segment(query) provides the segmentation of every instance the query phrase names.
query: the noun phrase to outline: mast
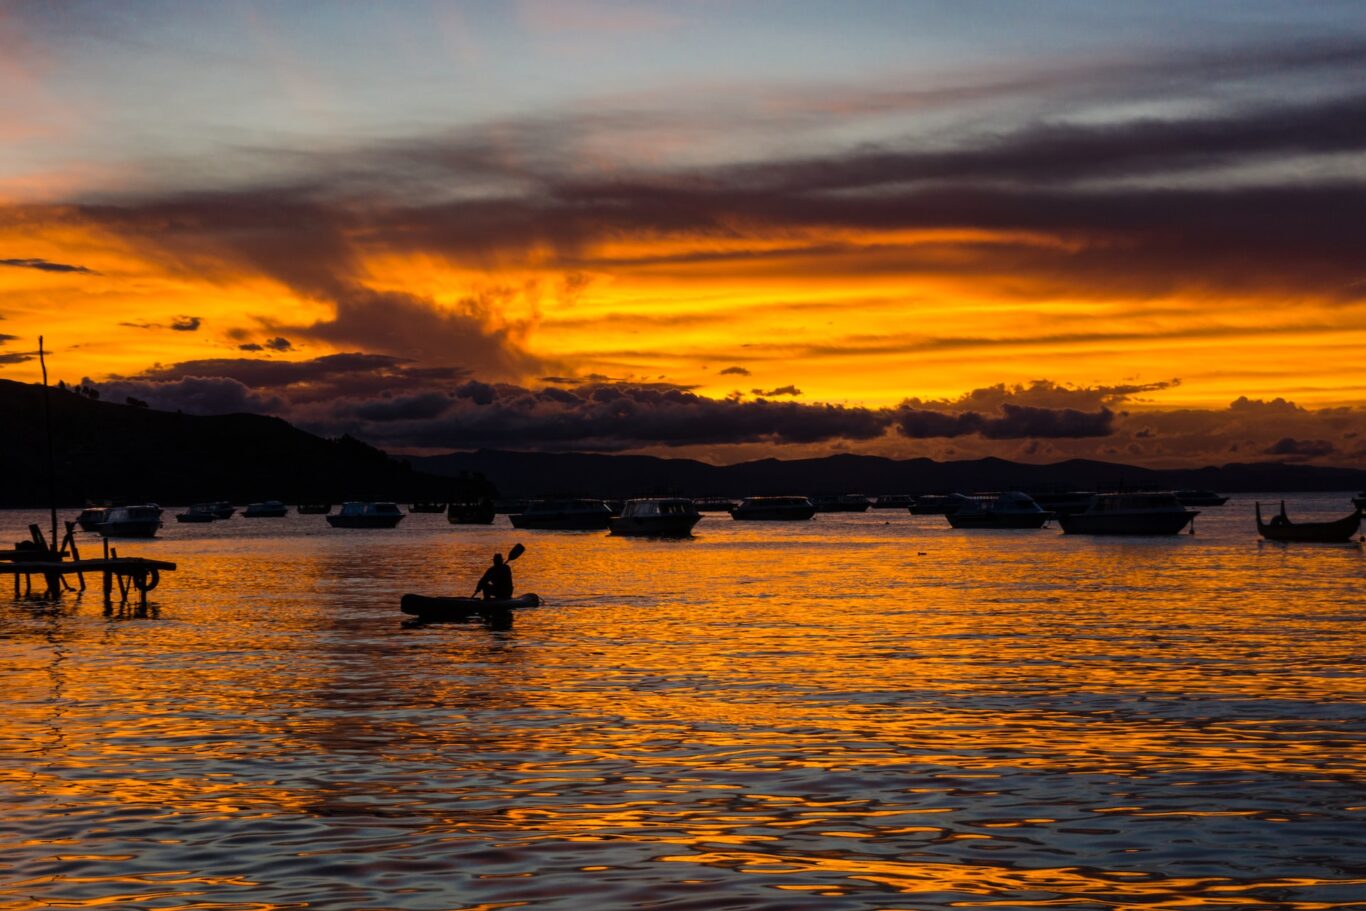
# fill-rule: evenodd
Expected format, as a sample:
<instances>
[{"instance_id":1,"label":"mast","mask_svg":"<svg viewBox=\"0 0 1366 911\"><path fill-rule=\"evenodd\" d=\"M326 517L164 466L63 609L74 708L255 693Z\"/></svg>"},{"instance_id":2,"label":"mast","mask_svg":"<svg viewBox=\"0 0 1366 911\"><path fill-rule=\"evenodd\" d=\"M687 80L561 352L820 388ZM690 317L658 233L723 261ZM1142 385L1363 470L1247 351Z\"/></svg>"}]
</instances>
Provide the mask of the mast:
<instances>
[{"instance_id":1,"label":"mast","mask_svg":"<svg viewBox=\"0 0 1366 911\"><path fill-rule=\"evenodd\" d=\"M38 352L42 376L47 448L48 481L52 536L50 540L50 546L55 553L59 547L57 506L56 502L55 469L50 393L45 362L44 341L40 335Z\"/></svg>"}]
</instances>

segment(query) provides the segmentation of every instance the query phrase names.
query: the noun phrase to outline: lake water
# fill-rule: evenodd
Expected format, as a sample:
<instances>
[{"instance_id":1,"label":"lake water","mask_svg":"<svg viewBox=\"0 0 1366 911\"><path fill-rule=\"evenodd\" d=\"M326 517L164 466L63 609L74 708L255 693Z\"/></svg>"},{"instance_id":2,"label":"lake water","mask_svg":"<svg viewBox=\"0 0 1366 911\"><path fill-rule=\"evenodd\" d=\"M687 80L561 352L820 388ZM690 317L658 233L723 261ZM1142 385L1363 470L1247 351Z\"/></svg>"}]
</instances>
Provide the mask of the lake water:
<instances>
[{"instance_id":1,"label":"lake water","mask_svg":"<svg viewBox=\"0 0 1366 911\"><path fill-rule=\"evenodd\" d=\"M231 909L686 909L1189 908L1366 909L1366 559L1360 546L1278 545L1258 541L1248 498L1202 511L1195 536L1120 541L1035 532L952 531L943 519L885 510L792 524L742 523L710 514L690 542L631 541L601 535L450 526L441 515L410 515L396 531L332 531L319 516L178 526L169 514L160 540L120 543L120 552L177 561L143 611L102 608L97 589L54 605L0 599L0 908ZM467 594L492 553L521 540L517 590L540 592L546 606L518 614L510 630L475 622L404 628L397 607L401 593ZM1345 495L1291 497L1291 518L1334 517L1350 511ZM0 513L0 542L18 540L40 513ZM98 537L82 535L86 555L98 553Z\"/></svg>"}]
</instances>

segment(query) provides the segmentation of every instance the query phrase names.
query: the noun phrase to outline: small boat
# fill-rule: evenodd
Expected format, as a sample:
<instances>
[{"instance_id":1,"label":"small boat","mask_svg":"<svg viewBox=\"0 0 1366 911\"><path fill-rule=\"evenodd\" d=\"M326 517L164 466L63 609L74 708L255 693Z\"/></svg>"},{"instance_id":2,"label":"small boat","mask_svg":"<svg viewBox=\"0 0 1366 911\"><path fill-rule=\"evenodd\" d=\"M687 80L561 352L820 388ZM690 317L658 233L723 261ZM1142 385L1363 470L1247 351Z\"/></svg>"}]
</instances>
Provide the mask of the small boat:
<instances>
[{"instance_id":1,"label":"small boat","mask_svg":"<svg viewBox=\"0 0 1366 911\"><path fill-rule=\"evenodd\" d=\"M902 509L909 508L914 505L915 501L914 497L908 494L887 494L878 496L873 502L872 508L877 509Z\"/></svg>"},{"instance_id":2,"label":"small boat","mask_svg":"<svg viewBox=\"0 0 1366 911\"><path fill-rule=\"evenodd\" d=\"M791 521L808 520L815 516L816 508L808 498L800 496L764 496L746 498L731 513L733 519L740 520Z\"/></svg>"},{"instance_id":3,"label":"small boat","mask_svg":"<svg viewBox=\"0 0 1366 911\"><path fill-rule=\"evenodd\" d=\"M706 497L702 498L696 498L692 501L696 509L700 512L731 512L737 505L735 501L729 498L717 497Z\"/></svg>"},{"instance_id":4,"label":"small boat","mask_svg":"<svg viewBox=\"0 0 1366 911\"><path fill-rule=\"evenodd\" d=\"M282 501L274 500L270 500L248 504L243 513L243 518L278 518L283 517L287 514L288 508Z\"/></svg>"},{"instance_id":5,"label":"small boat","mask_svg":"<svg viewBox=\"0 0 1366 911\"><path fill-rule=\"evenodd\" d=\"M496 509L493 500L486 498L475 501L452 502L448 505L447 514L448 521L453 524L492 524L496 516Z\"/></svg>"},{"instance_id":6,"label":"small boat","mask_svg":"<svg viewBox=\"0 0 1366 911\"><path fill-rule=\"evenodd\" d=\"M1191 489L1189 490L1177 490L1175 494L1179 502L1185 506L1221 506L1227 503L1230 498L1214 491L1201 489L1197 490Z\"/></svg>"},{"instance_id":7,"label":"small boat","mask_svg":"<svg viewBox=\"0 0 1366 911\"><path fill-rule=\"evenodd\" d=\"M200 503L191 505L186 512L176 514L176 520L180 523L209 523L217 520L217 513L212 503Z\"/></svg>"},{"instance_id":8,"label":"small boat","mask_svg":"<svg viewBox=\"0 0 1366 911\"><path fill-rule=\"evenodd\" d=\"M510 520L514 527L524 529L555 530L606 530L612 517L611 511L604 501L589 499L549 499L531 501L523 512L509 515Z\"/></svg>"},{"instance_id":9,"label":"small boat","mask_svg":"<svg viewBox=\"0 0 1366 911\"><path fill-rule=\"evenodd\" d=\"M1292 542L1346 543L1358 532L1362 518L1362 511L1360 507L1351 515L1335 521L1291 523L1286 514L1285 503L1281 500L1279 513L1268 522L1263 522L1259 503L1254 504L1258 531L1263 538L1275 541Z\"/></svg>"},{"instance_id":10,"label":"small boat","mask_svg":"<svg viewBox=\"0 0 1366 911\"><path fill-rule=\"evenodd\" d=\"M646 498L626 500L621 515L610 519L609 528L611 535L646 537L690 537L693 528L702 518L692 500L681 498Z\"/></svg>"},{"instance_id":11,"label":"small boat","mask_svg":"<svg viewBox=\"0 0 1366 911\"><path fill-rule=\"evenodd\" d=\"M817 512L865 512L870 508L871 502L867 497L855 494L819 496L810 498Z\"/></svg>"},{"instance_id":12,"label":"small boat","mask_svg":"<svg viewBox=\"0 0 1366 911\"><path fill-rule=\"evenodd\" d=\"M78 515L76 519L77 524L86 532L99 532L100 526L104 521L111 507L105 506L97 506L87 505Z\"/></svg>"},{"instance_id":13,"label":"small boat","mask_svg":"<svg viewBox=\"0 0 1366 911\"><path fill-rule=\"evenodd\" d=\"M231 518L236 511L234 506L230 503L226 501L216 501L211 504L216 519L225 520Z\"/></svg>"},{"instance_id":14,"label":"small boat","mask_svg":"<svg viewBox=\"0 0 1366 911\"><path fill-rule=\"evenodd\" d=\"M99 533L106 537L135 538L153 538L161 525L162 509L154 503L141 505L113 507L108 510L103 520L98 527Z\"/></svg>"},{"instance_id":15,"label":"small boat","mask_svg":"<svg viewBox=\"0 0 1366 911\"><path fill-rule=\"evenodd\" d=\"M1065 534L1122 535L1175 535L1189 524L1199 512L1185 509L1173 493L1114 493L1094 495L1088 508L1083 512L1059 515L1058 520Z\"/></svg>"},{"instance_id":16,"label":"small boat","mask_svg":"<svg viewBox=\"0 0 1366 911\"><path fill-rule=\"evenodd\" d=\"M502 599L490 599L466 597L434 597L409 593L402 596L400 606L402 612L425 622L434 622L470 619L475 616L489 617L491 615L504 614L517 609L539 607L542 600L533 592L518 597Z\"/></svg>"},{"instance_id":17,"label":"small boat","mask_svg":"<svg viewBox=\"0 0 1366 911\"><path fill-rule=\"evenodd\" d=\"M993 498L976 498L964 497L965 503L945 516L952 527L962 529L1040 529L1053 515L1044 510L1026 493L1008 490Z\"/></svg>"},{"instance_id":18,"label":"small boat","mask_svg":"<svg viewBox=\"0 0 1366 911\"><path fill-rule=\"evenodd\" d=\"M417 513L434 514L446 512L447 507L447 503L431 502L423 501L410 504L409 513Z\"/></svg>"},{"instance_id":19,"label":"small boat","mask_svg":"<svg viewBox=\"0 0 1366 911\"><path fill-rule=\"evenodd\" d=\"M301 503L296 506L297 512L302 515L329 515L333 507L331 503Z\"/></svg>"},{"instance_id":20,"label":"small boat","mask_svg":"<svg viewBox=\"0 0 1366 911\"><path fill-rule=\"evenodd\" d=\"M917 515L947 515L962 506L967 499L960 494L932 494L915 497L909 508L910 513Z\"/></svg>"},{"instance_id":21,"label":"small boat","mask_svg":"<svg viewBox=\"0 0 1366 911\"><path fill-rule=\"evenodd\" d=\"M353 501L343 503L338 515L326 515L326 521L334 528L361 529L395 528L405 515L394 502L369 502Z\"/></svg>"}]
</instances>

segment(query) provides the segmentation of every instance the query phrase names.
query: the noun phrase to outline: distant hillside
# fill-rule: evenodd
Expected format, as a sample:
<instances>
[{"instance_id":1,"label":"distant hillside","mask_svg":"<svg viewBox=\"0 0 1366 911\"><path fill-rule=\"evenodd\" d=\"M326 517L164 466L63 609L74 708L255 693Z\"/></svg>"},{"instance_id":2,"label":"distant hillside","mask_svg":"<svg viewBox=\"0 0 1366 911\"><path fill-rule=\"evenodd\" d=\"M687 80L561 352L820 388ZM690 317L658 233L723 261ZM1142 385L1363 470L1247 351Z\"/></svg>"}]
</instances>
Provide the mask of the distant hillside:
<instances>
[{"instance_id":1,"label":"distant hillside","mask_svg":"<svg viewBox=\"0 0 1366 911\"><path fill-rule=\"evenodd\" d=\"M344 499L445 500L486 488L483 482L430 476L355 439L327 440L299 430L279 419L255 415L194 416L91 400L70 392L51 389L58 505L77 506L89 499L119 498L175 504L222 499L240 503L263 499L339 502ZM48 504L46 438L44 428L42 387L0 380L0 507L30 507Z\"/></svg>"},{"instance_id":2,"label":"distant hillside","mask_svg":"<svg viewBox=\"0 0 1366 911\"><path fill-rule=\"evenodd\" d=\"M1209 488L1225 492L1295 490L1366 490L1366 470L1272 463L1235 464L1187 470L1158 470L1090 460L1072 460L1046 465L1022 464L994 458L941 463L926 458L903 460L845 454L816 459L792 460L768 459L718 467L694 460L573 453L534 453L481 450L409 459L416 469L433 474L482 473L506 495L579 494L613 497L667 493L737 497L762 494L907 493L913 494L962 490L1024 489Z\"/></svg>"}]
</instances>

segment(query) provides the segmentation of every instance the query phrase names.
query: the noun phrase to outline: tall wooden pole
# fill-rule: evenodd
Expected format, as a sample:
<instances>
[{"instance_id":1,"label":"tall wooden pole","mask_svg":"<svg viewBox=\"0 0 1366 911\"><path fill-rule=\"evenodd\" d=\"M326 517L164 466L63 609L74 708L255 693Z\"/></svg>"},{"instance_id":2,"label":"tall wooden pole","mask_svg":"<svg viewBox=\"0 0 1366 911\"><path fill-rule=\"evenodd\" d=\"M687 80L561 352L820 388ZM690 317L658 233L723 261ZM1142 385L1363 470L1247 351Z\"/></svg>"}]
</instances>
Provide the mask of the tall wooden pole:
<instances>
[{"instance_id":1,"label":"tall wooden pole","mask_svg":"<svg viewBox=\"0 0 1366 911\"><path fill-rule=\"evenodd\" d=\"M47 445L48 480L52 535L50 545L55 551L59 546L57 506L56 502L55 469L51 407L47 372L45 363L44 340L40 335L38 350L42 375Z\"/></svg>"}]
</instances>

